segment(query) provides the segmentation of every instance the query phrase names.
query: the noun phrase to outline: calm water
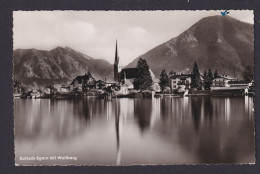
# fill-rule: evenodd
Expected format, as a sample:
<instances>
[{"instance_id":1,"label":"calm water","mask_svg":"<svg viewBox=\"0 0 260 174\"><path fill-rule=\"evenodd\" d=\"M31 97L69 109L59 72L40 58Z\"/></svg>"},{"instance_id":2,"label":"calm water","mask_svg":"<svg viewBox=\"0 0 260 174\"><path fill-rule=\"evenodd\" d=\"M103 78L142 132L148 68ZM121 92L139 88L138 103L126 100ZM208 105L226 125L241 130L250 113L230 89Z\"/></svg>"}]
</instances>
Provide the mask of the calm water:
<instances>
[{"instance_id":1,"label":"calm water","mask_svg":"<svg viewBox=\"0 0 260 174\"><path fill-rule=\"evenodd\" d=\"M59 100L37 99L28 100L14 99L15 119L15 156L16 164L23 165L33 165L37 164L48 165L58 164L93 165L120 165L143 164L186 164L209 163L252 163L255 161L254 140L254 126L253 97L240 97L229 98L221 97L194 97L176 98L166 97L162 99L158 98L152 99L114 99L110 101L94 98L95 97L75 100ZM60 156L74 157L74 159L57 159ZM30 157L30 160L21 160L25 157ZM48 157L44 160L39 160L39 157ZM56 159L50 158L56 156Z\"/></svg>"}]
</instances>

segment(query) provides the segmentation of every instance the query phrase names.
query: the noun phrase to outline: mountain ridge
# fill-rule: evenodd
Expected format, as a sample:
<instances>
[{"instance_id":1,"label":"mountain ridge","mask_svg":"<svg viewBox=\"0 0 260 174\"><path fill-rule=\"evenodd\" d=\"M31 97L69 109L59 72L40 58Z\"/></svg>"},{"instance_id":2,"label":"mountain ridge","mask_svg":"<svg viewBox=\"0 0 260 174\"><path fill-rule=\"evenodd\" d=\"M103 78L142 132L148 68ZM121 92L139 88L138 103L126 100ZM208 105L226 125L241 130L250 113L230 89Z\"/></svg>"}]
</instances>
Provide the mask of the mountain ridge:
<instances>
[{"instance_id":1,"label":"mountain ridge","mask_svg":"<svg viewBox=\"0 0 260 174\"><path fill-rule=\"evenodd\" d=\"M254 32L253 25L238 20L228 16L209 16L201 19L179 35L155 47L138 57L124 68L136 67L137 62L140 57L146 60L157 79L164 68L168 73L171 71L187 73L191 72L194 62L196 61L201 72L209 68L213 71L218 70L219 74L227 74L237 78L243 78L243 72L248 65L253 67L254 61ZM113 65L103 59L96 59L68 47L64 48L59 46L49 51L36 49L15 49L13 55L13 78L27 84L36 83L40 85L47 85L57 83L68 83L78 75L82 75L90 71L93 76L97 79L113 79Z\"/></svg>"},{"instance_id":2,"label":"mountain ridge","mask_svg":"<svg viewBox=\"0 0 260 174\"><path fill-rule=\"evenodd\" d=\"M90 71L93 76L97 79L112 79L113 66L107 61L102 59L95 59L87 55L74 50L68 47L63 48L59 46L49 51L44 50L32 49L18 49L14 50L13 58L14 70L14 74L13 72L14 79L18 80L24 83L29 84L35 82L38 84L43 85L58 83L68 83L78 75L82 75Z\"/></svg>"},{"instance_id":3,"label":"mountain ridge","mask_svg":"<svg viewBox=\"0 0 260 174\"><path fill-rule=\"evenodd\" d=\"M140 57L147 60L150 67L157 77L160 75L161 71L165 68L167 72L173 71L180 72L191 72L194 62L197 61L199 67L202 72L207 69L217 70L221 73L231 75L241 79L246 66L248 65L253 66L254 38L253 25L240 21L229 16L210 16L201 19L176 37L169 40L168 41L157 46L138 57L126 66L126 68L135 67L137 62Z\"/></svg>"}]
</instances>

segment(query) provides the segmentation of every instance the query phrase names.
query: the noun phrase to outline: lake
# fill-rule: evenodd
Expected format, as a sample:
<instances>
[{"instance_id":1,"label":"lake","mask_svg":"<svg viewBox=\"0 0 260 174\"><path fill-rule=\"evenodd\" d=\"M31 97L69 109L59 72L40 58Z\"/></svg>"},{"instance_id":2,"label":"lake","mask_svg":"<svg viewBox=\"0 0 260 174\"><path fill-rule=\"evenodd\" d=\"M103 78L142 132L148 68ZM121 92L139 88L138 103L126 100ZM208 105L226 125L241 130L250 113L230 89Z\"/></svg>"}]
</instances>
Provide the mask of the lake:
<instances>
[{"instance_id":1,"label":"lake","mask_svg":"<svg viewBox=\"0 0 260 174\"><path fill-rule=\"evenodd\" d=\"M15 165L65 165L69 164L76 165L117 165L150 164L163 164L167 165L176 164L247 163L255 163L254 116L254 105L253 98L248 96L236 97L224 97L196 96L180 98L167 97L161 98L126 98L107 100L90 97L82 99L70 100L28 99L14 99L15 141Z\"/></svg>"}]
</instances>

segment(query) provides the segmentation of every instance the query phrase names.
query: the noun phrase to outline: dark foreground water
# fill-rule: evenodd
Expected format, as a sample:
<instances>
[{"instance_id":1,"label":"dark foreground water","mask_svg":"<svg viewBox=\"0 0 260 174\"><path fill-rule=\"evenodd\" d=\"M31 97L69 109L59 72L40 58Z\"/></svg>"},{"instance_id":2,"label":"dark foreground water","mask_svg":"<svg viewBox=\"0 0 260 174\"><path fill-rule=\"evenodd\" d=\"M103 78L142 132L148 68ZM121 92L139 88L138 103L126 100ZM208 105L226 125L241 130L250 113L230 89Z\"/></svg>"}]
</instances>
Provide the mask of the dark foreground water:
<instances>
[{"instance_id":1,"label":"dark foreground water","mask_svg":"<svg viewBox=\"0 0 260 174\"><path fill-rule=\"evenodd\" d=\"M81 165L121 165L144 164L187 164L210 163L252 163L255 161L254 138L254 128L253 97L240 97L229 98L221 97L196 97L174 98L169 97L150 99L113 99L109 101L103 99L89 98L75 100L21 99L14 99L15 137L15 163L21 165L52 165L57 164L64 165L68 164Z\"/></svg>"}]
</instances>

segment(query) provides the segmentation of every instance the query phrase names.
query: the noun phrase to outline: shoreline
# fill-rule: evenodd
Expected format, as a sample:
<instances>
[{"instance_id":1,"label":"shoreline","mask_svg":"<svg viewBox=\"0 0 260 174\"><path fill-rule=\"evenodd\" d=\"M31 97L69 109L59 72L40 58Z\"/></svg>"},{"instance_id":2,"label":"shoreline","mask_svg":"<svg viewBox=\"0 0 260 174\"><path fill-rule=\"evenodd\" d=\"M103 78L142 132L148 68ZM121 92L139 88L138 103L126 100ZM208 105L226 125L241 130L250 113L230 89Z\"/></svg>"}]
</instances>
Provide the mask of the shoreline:
<instances>
[{"instance_id":1,"label":"shoreline","mask_svg":"<svg viewBox=\"0 0 260 174\"><path fill-rule=\"evenodd\" d=\"M93 98L109 99L116 98L160 98L169 97L174 98L193 97L205 96L216 97L234 97L247 96L251 97L255 95L253 92L249 92L248 94L235 94L237 93L231 94L233 93L227 94L222 94L204 93L196 93L184 95L182 94L154 94L152 97L152 94L148 95L144 95L141 93L136 93L121 95L107 95L103 94L99 95L62 95L63 94L56 96L48 96L32 97L26 96L28 97L23 97L15 95L13 95L13 98L28 99L55 99L59 100L66 99L72 99Z\"/></svg>"}]
</instances>

